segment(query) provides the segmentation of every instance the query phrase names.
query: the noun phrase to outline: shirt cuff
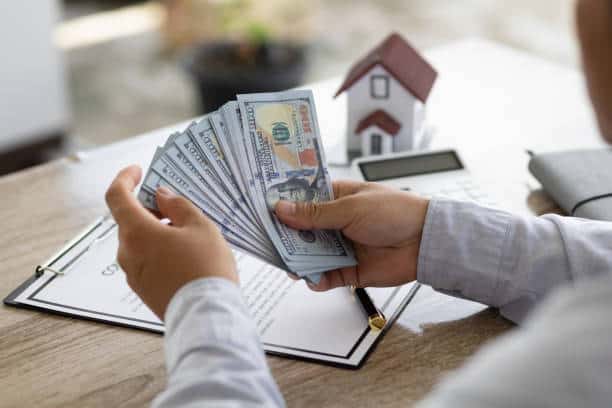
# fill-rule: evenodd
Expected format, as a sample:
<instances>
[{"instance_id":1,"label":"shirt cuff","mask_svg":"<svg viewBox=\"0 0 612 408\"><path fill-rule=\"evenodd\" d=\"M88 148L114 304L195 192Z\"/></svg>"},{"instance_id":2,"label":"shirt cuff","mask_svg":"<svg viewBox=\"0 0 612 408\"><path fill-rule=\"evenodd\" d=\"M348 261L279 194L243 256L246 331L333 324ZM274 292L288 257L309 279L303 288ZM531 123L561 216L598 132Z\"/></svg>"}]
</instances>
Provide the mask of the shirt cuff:
<instances>
[{"instance_id":1,"label":"shirt cuff","mask_svg":"<svg viewBox=\"0 0 612 408\"><path fill-rule=\"evenodd\" d=\"M506 247L509 245L512 226L512 216L505 212L470 203L447 200L432 200L429 205L423 229L417 267L417 280L438 290L457 296L492 305L495 299Z\"/></svg>"},{"instance_id":2,"label":"shirt cuff","mask_svg":"<svg viewBox=\"0 0 612 408\"><path fill-rule=\"evenodd\" d=\"M244 336L248 329L255 333L256 331L242 297L239 286L235 283L223 278L200 278L188 283L179 289L172 298L166 310L165 317L165 344L167 369L170 374L179 362L181 356L188 350L197 348L207 344L216 344L220 343L231 344L237 341L236 339Z\"/></svg>"}]
</instances>

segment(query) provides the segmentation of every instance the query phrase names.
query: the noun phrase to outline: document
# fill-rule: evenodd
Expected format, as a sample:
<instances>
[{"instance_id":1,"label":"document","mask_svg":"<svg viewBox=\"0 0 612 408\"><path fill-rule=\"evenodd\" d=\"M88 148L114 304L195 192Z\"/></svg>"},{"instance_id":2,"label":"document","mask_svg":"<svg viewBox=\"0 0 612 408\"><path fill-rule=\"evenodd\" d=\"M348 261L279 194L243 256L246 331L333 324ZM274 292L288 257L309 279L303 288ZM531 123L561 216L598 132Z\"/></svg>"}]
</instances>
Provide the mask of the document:
<instances>
[{"instance_id":1,"label":"document","mask_svg":"<svg viewBox=\"0 0 612 408\"><path fill-rule=\"evenodd\" d=\"M356 297L347 288L339 288L326 292L312 292L303 281L295 281L287 277L285 272L244 253L235 251L243 297L256 323L266 352L273 354L348 367L359 367L372 348L415 293L418 284L414 283L399 287L368 289L368 293L378 308L387 316L388 322L384 330L376 332L370 329L365 315ZM97 321L163 333L165 326L128 286L123 272L115 259L118 245L117 228L111 217L99 220L38 269L37 276L26 282L5 299L5 303L15 306L34 308Z\"/></svg>"}]
</instances>

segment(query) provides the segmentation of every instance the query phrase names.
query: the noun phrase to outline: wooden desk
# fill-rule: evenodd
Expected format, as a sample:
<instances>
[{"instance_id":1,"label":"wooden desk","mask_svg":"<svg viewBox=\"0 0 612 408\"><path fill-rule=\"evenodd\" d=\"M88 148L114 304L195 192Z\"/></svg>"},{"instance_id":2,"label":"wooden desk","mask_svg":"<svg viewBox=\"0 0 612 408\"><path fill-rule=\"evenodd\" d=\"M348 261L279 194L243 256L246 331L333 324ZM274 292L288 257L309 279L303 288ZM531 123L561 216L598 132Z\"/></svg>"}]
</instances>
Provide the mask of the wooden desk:
<instances>
[{"instance_id":1,"label":"wooden desk","mask_svg":"<svg viewBox=\"0 0 612 408\"><path fill-rule=\"evenodd\" d=\"M582 89L581 77L576 73L488 43L469 41L431 52L430 57L442 74L431 101L430 117L438 128L434 146L459 145L476 173L494 174L509 202L524 206L528 190L523 149L528 141L543 147L554 136L553 144L562 148L578 143L597 144L597 138ZM2 307L0 313L0 406L77 407L121 407L144 406L165 386L165 375L161 336L35 312ZM512 327L494 311L477 304L447 297L424 287L380 344L362 370L352 371L272 357L268 360L289 406L407 406L419 399L448 371L458 366L484 342ZM3 224L0 239L0 294L5 295L33 273L33 267L43 261L96 217L105 212L103 194L114 175L123 166L135 162L146 166L156 146L181 124L76 156L63 159L0 179L0 218ZM343 101L330 102L337 80L317 85L317 101L327 148L331 151L335 142L333 133ZM334 169L335 176L346 176L346 169Z\"/></svg>"}]
</instances>

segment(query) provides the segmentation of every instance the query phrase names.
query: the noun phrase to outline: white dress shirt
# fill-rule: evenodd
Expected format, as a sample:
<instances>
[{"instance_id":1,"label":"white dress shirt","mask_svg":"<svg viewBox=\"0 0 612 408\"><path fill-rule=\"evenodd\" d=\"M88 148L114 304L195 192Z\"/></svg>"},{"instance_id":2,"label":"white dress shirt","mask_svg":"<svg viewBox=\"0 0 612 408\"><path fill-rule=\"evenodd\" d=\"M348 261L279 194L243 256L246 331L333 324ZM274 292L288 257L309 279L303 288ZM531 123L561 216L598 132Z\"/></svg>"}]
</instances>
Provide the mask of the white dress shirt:
<instances>
[{"instance_id":1,"label":"white dress shirt","mask_svg":"<svg viewBox=\"0 0 612 408\"><path fill-rule=\"evenodd\" d=\"M520 217L501 211L470 204L434 199L429 205L422 237L417 272L419 281L445 293L481 302L498 308L505 317L523 325L486 346L463 367L449 376L421 403L421 407L612 407L612 247L612 224L551 215L542 217ZM153 403L153 407L283 407L284 401L271 375L254 325L244 304L238 286L226 280L208 278L192 282L180 289L167 308L165 348L167 364L168 386ZM533 308L546 298L545 302L533 313Z\"/></svg>"}]
</instances>

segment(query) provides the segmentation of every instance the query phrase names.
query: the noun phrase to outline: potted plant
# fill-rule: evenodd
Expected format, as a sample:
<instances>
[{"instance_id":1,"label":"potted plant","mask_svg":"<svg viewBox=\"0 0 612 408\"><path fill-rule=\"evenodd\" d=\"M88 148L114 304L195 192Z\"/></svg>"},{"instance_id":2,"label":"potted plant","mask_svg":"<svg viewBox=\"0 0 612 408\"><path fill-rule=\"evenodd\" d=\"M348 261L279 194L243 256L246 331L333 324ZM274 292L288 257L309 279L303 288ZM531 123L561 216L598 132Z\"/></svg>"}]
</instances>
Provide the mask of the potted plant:
<instances>
[{"instance_id":1,"label":"potted plant","mask_svg":"<svg viewBox=\"0 0 612 408\"><path fill-rule=\"evenodd\" d=\"M304 19L307 14L306 7L284 0L272 0L264 2L257 2L250 0L211 0L189 1L183 0L182 11L190 9L189 16L201 16L200 22L206 25L202 30L202 34L192 34L195 44L190 47L184 60L186 68L193 78L199 93L202 113L213 111L239 93L279 91L297 86L302 82L307 64L307 48L304 44ZM182 18L183 32L187 31L184 25L188 19Z\"/></svg>"}]
</instances>

